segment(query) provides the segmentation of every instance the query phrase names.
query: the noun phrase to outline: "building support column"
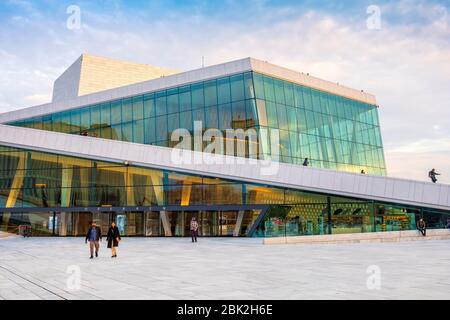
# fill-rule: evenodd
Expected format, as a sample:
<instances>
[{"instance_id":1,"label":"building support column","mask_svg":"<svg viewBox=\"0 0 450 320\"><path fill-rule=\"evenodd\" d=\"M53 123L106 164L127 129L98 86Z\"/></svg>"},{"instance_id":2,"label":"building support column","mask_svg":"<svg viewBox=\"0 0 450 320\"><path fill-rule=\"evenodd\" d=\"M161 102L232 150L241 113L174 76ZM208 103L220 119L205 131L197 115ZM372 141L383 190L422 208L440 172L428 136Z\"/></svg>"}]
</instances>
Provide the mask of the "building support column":
<instances>
[{"instance_id":1,"label":"building support column","mask_svg":"<svg viewBox=\"0 0 450 320\"><path fill-rule=\"evenodd\" d=\"M73 165L68 165L63 167L62 173L61 192L61 207L66 208L71 206L71 193L72 189L73 169ZM71 213L67 212L61 212L60 217L61 221L60 226L60 236L67 236L67 228L68 220L70 217ZM78 225L77 221L73 221L74 227L74 235L78 234L77 233L77 225Z\"/></svg>"},{"instance_id":2,"label":"building support column","mask_svg":"<svg viewBox=\"0 0 450 320\"><path fill-rule=\"evenodd\" d=\"M80 182L81 188L81 198L77 206L81 206L85 207L90 206L89 192L89 188L90 176L89 168L80 168L80 178L81 184Z\"/></svg>"},{"instance_id":3,"label":"building support column","mask_svg":"<svg viewBox=\"0 0 450 320\"><path fill-rule=\"evenodd\" d=\"M238 214L235 228L233 233L233 237L238 237L240 232L244 216L245 212L245 211L242 210L238 212Z\"/></svg>"},{"instance_id":4,"label":"building support column","mask_svg":"<svg viewBox=\"0 0 450 320\"><path fill-rule=\"evenodd\" d=\"M332 220L331 203L331 198L329 195L327 198L327 218L328 234L332 234Z\"/></svg>"},{"instance_id":5,"label":"building support column","mask_svg":"<svg viewBox=\"0 0 450 320\"><path fill-rule=\"evenodd\" d=\"M159 171L152 171L148 177L147 181L151 182L158 206L164 206L164 176L163 172ZM168 211L162 210L160 213L160 218L162 222L165 236L172 236L171 226L167 212Z\"/></svg>"},{"instance_id":6,"label":"building support column","mask_svg":"<svg viewBox=\"0 0 450 320\"><path fill-rule=\"evenodd\" d=\"M163 210L165 211L160 211L160 217L163 225L164 231L165 236L170 237L172 236L171 226L167 213L167 211Z\"/></svg>"},{"instance_id":7,"label":"building support column","mask_svg":"<svg viewBox=\"0 0 450 320\"><path fill-rule=\"evenodd\" d=\"M189 206L191 194L192 188L192 183L189 181L184 181L182 189L182 191L181 206Z\"/></svg>"},{"instance_id":8,"label":"building support column","mask_svg":"<svg viewBox=\"0 0 450 320\"><path fill-rule=\"evenodd\" d=\"M126 186L126 193L127 201L127 205L131 206L135 206L136 205L134 193L133 182L133 175L130 171L128 167L126 171L124 174L124 178Z\"/></svg>"},{"instance_id":9,"label":"building support column","mask_svg":"<svg viewBox=\"0 0 450 320\"><path fill-rule=\"evenodd\" d=\"M16 168L14 177L11 185L9 195L6 204L6 208L13 208L15 205L22 189L25 175L26 175L25 168L26 170L26 158L27 152L21 152L19 156L19 160ZM3 222L7 228L11 216L11 212L5 212L3 216Z\"/></svg>"}]
</instances>

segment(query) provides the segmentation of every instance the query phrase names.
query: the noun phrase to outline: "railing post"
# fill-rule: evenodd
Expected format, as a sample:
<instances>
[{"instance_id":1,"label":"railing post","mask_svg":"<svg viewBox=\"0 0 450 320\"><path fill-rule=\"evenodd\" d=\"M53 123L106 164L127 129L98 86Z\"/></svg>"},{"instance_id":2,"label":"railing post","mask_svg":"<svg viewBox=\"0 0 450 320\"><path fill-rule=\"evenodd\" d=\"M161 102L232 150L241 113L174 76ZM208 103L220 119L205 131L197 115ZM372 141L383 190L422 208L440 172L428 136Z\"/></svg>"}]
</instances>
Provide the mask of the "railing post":
<instances>
[{"instance_id":1,"label":"railing post","mask_svg":"<svg viewBox=\"0 0 450 320\"><path fill-rule=\"evenodd\" d=\"M328 227L328 234L332 234L332 222L331 205L331 198L329 195L327 198L327 213L328 219L327 223Z\"/></svg>"}]
</instances>

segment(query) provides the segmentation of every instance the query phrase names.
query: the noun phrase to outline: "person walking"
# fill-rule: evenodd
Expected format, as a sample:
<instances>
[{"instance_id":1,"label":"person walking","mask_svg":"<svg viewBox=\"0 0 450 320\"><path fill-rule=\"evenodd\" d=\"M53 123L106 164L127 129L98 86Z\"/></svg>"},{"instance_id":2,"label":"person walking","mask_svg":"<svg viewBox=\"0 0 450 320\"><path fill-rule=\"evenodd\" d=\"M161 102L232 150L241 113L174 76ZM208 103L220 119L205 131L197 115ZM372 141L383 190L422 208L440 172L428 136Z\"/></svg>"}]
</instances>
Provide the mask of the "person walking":
<instances>
[{"instance_id":1,"label":"person walking","mask_svg":"<svg viewBox=\"0 0 450 320\"><path fill-rule=\"evenodd\" d=\"M199 227L198 222L197 222L195 217L192 217L190 224L190 228L191 234L192 242L197 242L198 233L198 229Z\"/></svg>"},{"instance_id":2,"label":"person walking","mask_svg":"<svg viewBox=\"0 0 450 320\"><path fill-rule=\"evenodd\" d=\"M100 242L102 238L101 231L100 227L97 226L95 221L92 221L87 233L85 240L86 244L89 240L90 250L90 259L93 259L94 251L94 247L95 249L95 257L98 257L99 247L99 242Z\"/></svg>"},{"instance_id":3,"label":"person walking","mask_svg":"<svg viewBox=\"0 0 450 320\"><path fill-rule=\"evenodd\" d=\"M120 232L114 221L113 220L107 234L107 239L108 243L107 247L111 249L112 253L112 258L116 258L117 256L117 247L119 246L119 242L121 239Z\"/></svg>"},{"instance_id":4,"label":"person walking","mask_svg":"<svg viewBox=\"0 0 450 320\"><path fill-rule=\"evenodd\" d=\"M423 218L420 218L417 225L418 230L422 233L423 236L426 236L426 224Z\"/></svg>"},{"instance_id":5,"label":"person walking","mask_svg":"<svg viewBox=\"0 0 450 320\"><path fill-rule=\"evenodd\" d=\"M363 168L361 171L361 174L366 174L365 170Z\"/></svg>"},{"instance_id":6,"label":"person walking","mask_svg":"<svg viewBox=\"0 0 450 320\"><path fill-rule=\"evenodd\" d=\"M307 158L305 158L303 164L303 166L308 166L309 164L309 159Z\"/></svg>"},{"instance_id":7,"label":"person walking","mask_svg":"<svg viewBox=\"0 0 450 320\"><path fill-rule=\"evenodd\" d=\"M437 180L436 176L439 175L440 175L440 174L436 172L434 168L430 171L429 171L428 175L432 182L435 183L437 182Z\"/></svg>"}]
</instances>

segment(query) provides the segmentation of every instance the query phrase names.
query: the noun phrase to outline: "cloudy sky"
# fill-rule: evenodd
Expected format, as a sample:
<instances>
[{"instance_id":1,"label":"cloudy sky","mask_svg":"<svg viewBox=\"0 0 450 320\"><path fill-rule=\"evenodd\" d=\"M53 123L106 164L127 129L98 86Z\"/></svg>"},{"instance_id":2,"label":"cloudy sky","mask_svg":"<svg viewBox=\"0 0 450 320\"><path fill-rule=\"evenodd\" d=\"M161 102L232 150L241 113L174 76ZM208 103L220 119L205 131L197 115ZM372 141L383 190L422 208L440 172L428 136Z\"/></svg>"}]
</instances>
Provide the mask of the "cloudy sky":
<instances>
[{"instance_id":1,"label":"cloudy sky","mask_svg":"<svg viewBox=\"0 0 450 320\"><path fill-rule=\"evenodd\" d=\"M50 102L53 81L83 52L183 70L201 67L202 55L208 65L250 56L373 93L377 96L389 175L426 180L428 170L433 167L442 172L441 181L450 184L450 0L352 1L295 0L270 0L122 1L1 0L0 6L0 112ZM67 28L67 8L72 5L80 7L81 27L77 29ZM380 24L376 25L377 15L367 8L375 4L380 10Z\"/></svg>"}]
</instances>

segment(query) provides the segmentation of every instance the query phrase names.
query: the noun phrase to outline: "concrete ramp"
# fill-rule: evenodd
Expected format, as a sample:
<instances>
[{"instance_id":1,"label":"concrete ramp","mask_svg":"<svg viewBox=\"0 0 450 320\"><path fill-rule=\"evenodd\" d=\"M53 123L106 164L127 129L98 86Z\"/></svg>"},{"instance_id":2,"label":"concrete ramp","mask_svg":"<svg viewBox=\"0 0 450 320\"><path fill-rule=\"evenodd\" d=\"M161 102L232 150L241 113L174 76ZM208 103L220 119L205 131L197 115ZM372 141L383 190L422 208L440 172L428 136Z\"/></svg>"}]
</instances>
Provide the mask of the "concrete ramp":
<instances>
[{"instance_id":1,"label":"concrete ramp","mask_svg":"<svg viewBox=\"0 0 450 320\"><path fill-rule=\"evenodd\" d=\"M0 240L2 240L12 237L17 237L17 235L15 234L4 232L0 231Z\"/></svg>"},{"instance_id":2,"label":"concrete ramp","mask_svg":"<svg viewBox=\"0 0 450 320\"><path fill-rule=\"evenodd\" d=\"M286 244L308 245L315 244L328 244L361 243L379 243L392 242L415 241L440 240L450 240L450 229L433 229L427 231L425 238L418 230L404 231L380 232L365 233L345 234L327 235L305 236L277 237L264 239L263 243L267 245Z\"/></svg>"},{"instance_id":3,"label":"concrete ramp","mask_svg":"<svg viewBox=\"0 0 450 320\"><path fill-rule=\"evenodd\" d=\"M179 154L179 150L163 147L61 133L0 124L0 145L47 152L63 155L120 163L126 162L138 166L160 169L240 181L313 192L370 200L450 211L450 185L380 176L358 174L327 169L320 169L291 164L274 162L268 163L261 160L248 159L183 150L181 155L174 161L174 155Z\"/></svg>"}]
</instances>

